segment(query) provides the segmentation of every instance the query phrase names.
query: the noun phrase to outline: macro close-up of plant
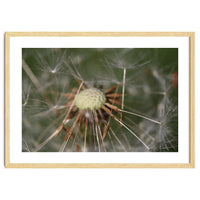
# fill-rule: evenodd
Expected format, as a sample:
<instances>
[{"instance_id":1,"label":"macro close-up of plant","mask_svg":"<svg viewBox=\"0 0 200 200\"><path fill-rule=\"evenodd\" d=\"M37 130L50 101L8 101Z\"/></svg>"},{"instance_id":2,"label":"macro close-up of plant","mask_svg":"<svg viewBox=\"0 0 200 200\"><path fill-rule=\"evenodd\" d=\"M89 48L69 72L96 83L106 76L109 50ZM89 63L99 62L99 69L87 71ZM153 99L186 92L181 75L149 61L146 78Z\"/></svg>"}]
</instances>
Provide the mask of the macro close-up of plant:
<instances>
[{"instance_id":1,"label":"macro close-up of plant","mask_svg":"<svg viewBox=\"0 0 200 200\"><path fill-rule=\"evenodd\" d=\"M22 48L22 151L25 152L178 152L178 48L59 48Z\"/></svg>"}]
</instances>

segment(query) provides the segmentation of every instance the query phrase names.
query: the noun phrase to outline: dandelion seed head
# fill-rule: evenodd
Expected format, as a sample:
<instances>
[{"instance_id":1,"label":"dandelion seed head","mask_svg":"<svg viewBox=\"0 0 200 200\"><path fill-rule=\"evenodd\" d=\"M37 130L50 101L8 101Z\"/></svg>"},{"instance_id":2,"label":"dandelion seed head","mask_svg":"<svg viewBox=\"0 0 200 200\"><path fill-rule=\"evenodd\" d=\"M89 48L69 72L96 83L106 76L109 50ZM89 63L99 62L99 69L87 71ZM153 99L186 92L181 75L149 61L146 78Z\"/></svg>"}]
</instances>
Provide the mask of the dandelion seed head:
<instances>
[{"instance_id":1,"label":"dandelion seed head","mask_svg":"<svg viewBox=\"0 0 200 200\"><path fill-rule=\"evenodd\" d=\"M106 98L103 92L98 89L94 88L89 88L91 89L86 89L80 92L77 96L75 100L75 104L78 108L82 110L89 109L93 111L93 110L97 110L102 107L102 105L106 102Z\"/></svg>"}]
</instances>

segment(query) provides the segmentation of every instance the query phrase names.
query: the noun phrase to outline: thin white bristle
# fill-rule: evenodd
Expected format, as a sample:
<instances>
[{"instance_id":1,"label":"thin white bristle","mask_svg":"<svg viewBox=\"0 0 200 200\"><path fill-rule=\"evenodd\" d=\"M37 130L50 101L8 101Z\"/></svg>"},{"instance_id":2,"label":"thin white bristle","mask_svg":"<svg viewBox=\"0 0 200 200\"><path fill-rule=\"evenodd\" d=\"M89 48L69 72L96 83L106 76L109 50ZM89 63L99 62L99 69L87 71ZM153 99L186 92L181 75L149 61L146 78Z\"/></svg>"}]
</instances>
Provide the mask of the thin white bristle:
<instances>
[{"instance_id":1,"label":"thin white bristle","mask_svg":"<svg viewBox=\"0 0 200 200\"><path fill-rule=\"evenodd\" d=\"M120 109L120 111L126 113L140 117L150 121L158 124L161 125L161 122L155 120L140 114L135 113L127 111Z\"/></svg>"},{"instance_id":2,"label":"thin white bristle","mask_svg":"<svg viewBox=\"0 0 200 200\"><path fill-rule=\"evenodd\" d=\"M121 109L125 108L124 107L124 98L125 88L126 74L126 68L124 68L123 73L124 71L123 76L123 82L122 95L122 102Z\"/></svg>"}]
</instances>

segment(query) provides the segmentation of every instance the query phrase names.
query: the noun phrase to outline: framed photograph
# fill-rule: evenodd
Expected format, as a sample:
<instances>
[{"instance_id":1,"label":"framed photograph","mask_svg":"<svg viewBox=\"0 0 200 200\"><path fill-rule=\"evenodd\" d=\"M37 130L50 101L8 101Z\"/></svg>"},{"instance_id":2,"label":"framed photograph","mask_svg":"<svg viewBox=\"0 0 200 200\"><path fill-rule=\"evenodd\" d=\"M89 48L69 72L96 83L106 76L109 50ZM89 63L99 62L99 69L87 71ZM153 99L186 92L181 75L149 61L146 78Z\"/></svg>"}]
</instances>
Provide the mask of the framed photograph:
<instances>
[{"instance_id":1,"label":"framed photograph","mask_svg":"<svg viewBox=\"0 0 200 200\"><path fill-rule=\"evenodd\" d=\"M12 168L195 168L194 114L194 66L195 34L191 32L6 32L5 37L5 167Z\"/></svg>"}]
</instances>

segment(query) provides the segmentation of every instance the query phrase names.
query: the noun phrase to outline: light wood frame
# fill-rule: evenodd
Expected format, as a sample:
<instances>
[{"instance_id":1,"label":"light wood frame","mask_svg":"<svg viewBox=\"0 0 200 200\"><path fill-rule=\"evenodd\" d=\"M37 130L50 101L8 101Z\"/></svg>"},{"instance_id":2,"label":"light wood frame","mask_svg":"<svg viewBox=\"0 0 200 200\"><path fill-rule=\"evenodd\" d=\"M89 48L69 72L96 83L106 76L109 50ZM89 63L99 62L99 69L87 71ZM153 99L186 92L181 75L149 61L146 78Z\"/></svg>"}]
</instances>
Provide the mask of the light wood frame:
<instances>
[{"instance_id":1,"label":"light wood frame","mask_svg":"<svg viewBox=\"0 0 200 200\"><path fill-rule=\"evenodd\" d=\"M5 35L5 167L8 168L194 168L195 166L195 33L193 32L6 32ZM96 164L86 163L67 164L63 163L10 163L10 76L9 78L10 70L10 38L13 37L70 37L68 36L78 37L82 36L89 37L99 37L97 36L106 37L122 37L127 36L152 37L189 37L190 41L190 78L190 106L189 104L190 112L190 147L190 158L189 163L174 163L170 164L166 163L139 163L135 164L129 163L100 163Z\"/></svg>"}]
</instances>

